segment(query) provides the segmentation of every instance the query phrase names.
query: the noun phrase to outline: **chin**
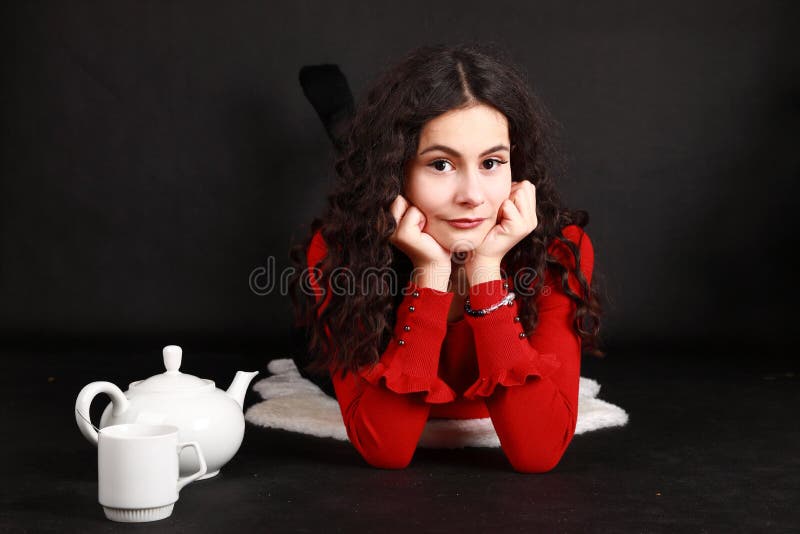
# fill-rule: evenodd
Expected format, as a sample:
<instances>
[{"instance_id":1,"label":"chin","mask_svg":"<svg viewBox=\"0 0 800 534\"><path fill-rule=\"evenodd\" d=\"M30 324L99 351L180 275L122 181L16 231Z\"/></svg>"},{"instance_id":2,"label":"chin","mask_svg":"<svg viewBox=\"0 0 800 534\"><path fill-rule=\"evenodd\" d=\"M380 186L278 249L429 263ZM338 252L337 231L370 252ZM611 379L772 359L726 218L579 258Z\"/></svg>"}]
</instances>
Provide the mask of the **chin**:
<instances>
[{"instance_id":1,"label":"chin","mask_svg":"<svg viewBox=\"0 0 800 534\"><path fill-rule=\"evenodd\" d=\"M430 230L426 227L424 231L428 231L433 238L444 248L452 253L459 252L470 252L476 249L478 246L488 234L488 230L481 227L480 226L466 231L456 231L447 226Z\"/></svg>"},{"instance_id":2,"label":"chin","mask_svg":"<svg viewBox=\"0 0 800 534\"><path fill-rule=\"evenodd\" d=\"M486 235L486 232L481 232L480 229L476 228L477 232L461 232L460 235L450 236L448 249L452 252L469 252L475 250L480 243L482 242Z\"/></svg>"},{"instance_id":3,"label":"chin","mask_svg":"<svg viewBox=\"0 0 800 534\"><path fill-rule=\"evenodd\" d=\"M455 241L450 245L449 250L454 253L459 252L469 252L475 250L476 246L473 242L469 240L460 239Z\"/></svg>"}]
</instances>

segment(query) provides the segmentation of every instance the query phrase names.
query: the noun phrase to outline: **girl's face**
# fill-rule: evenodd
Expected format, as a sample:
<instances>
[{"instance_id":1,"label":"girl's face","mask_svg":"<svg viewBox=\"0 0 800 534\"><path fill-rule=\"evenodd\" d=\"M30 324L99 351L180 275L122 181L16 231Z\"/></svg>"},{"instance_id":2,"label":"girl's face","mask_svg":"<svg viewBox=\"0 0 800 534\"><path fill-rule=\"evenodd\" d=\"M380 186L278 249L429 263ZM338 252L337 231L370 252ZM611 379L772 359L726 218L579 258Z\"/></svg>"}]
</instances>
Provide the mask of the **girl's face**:
<instances>
[{"instance_id":1,"label":"girl's face","mask_svg":"<svg viewBox=\"0 0 800 534\"><path fill-rule=\"evenodd\" d=\"M476 249L496 223L500 204L509 197L511 188L510 145L507 120L501 112L484 104L478 104L467 108L449 111L429 121L421 131L417 154L406 166L404 195L407 200L421 210L427 220L423 231L431 235L442 247L455 253ZM458 224L458 219L469 219L475 222Z\"/></svg>"}]
</instances>

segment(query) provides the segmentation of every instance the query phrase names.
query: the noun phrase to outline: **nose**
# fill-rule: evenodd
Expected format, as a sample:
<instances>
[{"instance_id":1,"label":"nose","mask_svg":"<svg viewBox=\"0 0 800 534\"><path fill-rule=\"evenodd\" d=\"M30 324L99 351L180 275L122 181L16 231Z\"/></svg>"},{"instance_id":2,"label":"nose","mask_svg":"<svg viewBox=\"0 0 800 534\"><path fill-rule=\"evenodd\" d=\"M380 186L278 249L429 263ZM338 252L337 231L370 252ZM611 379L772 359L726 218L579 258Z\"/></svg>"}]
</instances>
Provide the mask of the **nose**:
<instances>
[{"instance_id":1,"label":"nose","mask_svg":"<svg viewBox=\"0 0 800 534\"><path fill-rule=\"evenodd\" d=\"M469 207L475 207L480 205L485 202L485 195L480 181L480 177L477 171L468 170L458 177L458 182L455 197L455 203Z\"/></svg>"}]
</instances>

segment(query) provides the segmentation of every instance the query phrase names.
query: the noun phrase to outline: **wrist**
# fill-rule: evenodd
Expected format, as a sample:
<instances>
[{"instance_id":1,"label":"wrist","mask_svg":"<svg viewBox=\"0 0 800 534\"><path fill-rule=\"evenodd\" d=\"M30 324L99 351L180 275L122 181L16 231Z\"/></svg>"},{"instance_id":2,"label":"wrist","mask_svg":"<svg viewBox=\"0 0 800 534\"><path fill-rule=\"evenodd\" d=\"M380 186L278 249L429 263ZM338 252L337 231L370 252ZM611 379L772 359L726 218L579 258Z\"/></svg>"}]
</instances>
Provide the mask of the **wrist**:
<instances>
[{"instance_id":1,"label":"wrist","mask_svg":"<svg viewBox=\"0 0 800 534\"><path fill-rule=\"evenodd\" d=\"M471 286L469 292L470 301L472 309L480 309L489 307L508 295L511 291L511 287L510 281L500 279Z\"/></svg>"},{"instance_id":2,"label":"wrist","mask_svg":"<svg viewBox=\"0 0 800 534\"><path fill-rule=\"evenodd\" d=\"M494 260L483 260L474 262L468 263L465 269L468 281L471 287L486 282L502 279L500 261Z\"/></svg>"},{"instance_id":3,"label":"wrist","mask_svg":"<svg viewBox=\"0 0 800 534\"><path fill-rule=\"evenodd\" d=\"M437 264L433 263L413 268L410 279L417 287L425 287L435 289L439 291L447 292L451 271L450 265Z\"/></svg>"}]
</instances>

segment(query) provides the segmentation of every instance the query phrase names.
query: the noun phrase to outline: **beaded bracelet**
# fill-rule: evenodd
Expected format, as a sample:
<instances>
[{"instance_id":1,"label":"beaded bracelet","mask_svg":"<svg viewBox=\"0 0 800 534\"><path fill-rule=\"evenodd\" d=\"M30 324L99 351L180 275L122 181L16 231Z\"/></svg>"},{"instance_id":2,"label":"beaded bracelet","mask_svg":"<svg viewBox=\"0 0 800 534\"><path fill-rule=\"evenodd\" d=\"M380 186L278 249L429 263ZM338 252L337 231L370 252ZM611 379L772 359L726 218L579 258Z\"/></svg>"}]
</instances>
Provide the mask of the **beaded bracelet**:
<instances>
[{"instance_id":1,"label":"beaded bracelet","mask_svg":"<svg viewBox=\"0 0 800 534\"><path fill-rule=\"evenodd\" d=\"M467 297L464 305L465 313L474 317L481 317L486 315L505 305L511 306L512 303L515 298L515 294L512 290L502 299L498 302L486 308L478 310L473 310L470 305L469 297Z\"/></svg>"}]
</instances>

